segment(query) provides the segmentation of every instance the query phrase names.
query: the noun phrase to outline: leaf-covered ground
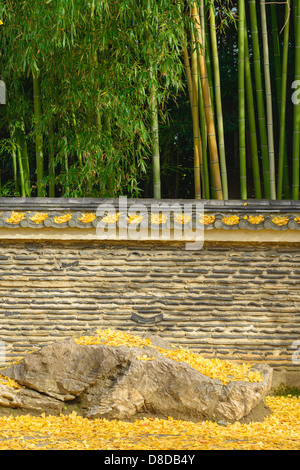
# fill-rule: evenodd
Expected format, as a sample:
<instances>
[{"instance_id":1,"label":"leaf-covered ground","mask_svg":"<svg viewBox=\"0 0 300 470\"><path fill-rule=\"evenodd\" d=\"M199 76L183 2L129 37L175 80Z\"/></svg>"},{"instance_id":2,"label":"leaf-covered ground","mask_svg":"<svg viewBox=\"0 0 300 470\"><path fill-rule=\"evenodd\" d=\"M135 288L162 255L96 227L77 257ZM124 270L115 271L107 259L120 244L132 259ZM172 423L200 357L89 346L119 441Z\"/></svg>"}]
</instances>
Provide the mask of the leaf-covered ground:
<instances>
[{"instance_id":1,"label":"leaf-covered ground","mask_svg":"<svg viewBox=\"0 0 300 470\"><path fill-rule=\"evenodd\" d=\"M100 419L90 420L75 412L57 417L44 415L37 417L28 415L17 416L14 409L9 416L0 416L0 450L42 450L46 449L69 450L226 450L234 449L239 450L300 450L300 396L291 394L286 396L267 396L266 403L272 413L262 422L254 422L247 424L236 423L223 425L207 421L195 423L170 418L166 420L150 417L130 422ZM218 378L225 383L231 380L261 381L261 377L257 373L252 371L250 364L236 364L219 360L209 360L187 350L167 350L156 348L163 354L176 361L185 361L201 372L213 378ZM151 345L150 339L145 339L118 331L105 330L97 332L96 336L83 336L74 340L79 344L97 344L102 343L118 346L122 344L142 347ZM8 386L17 387L15 382L0 376L0 380ZM152 360L156 358L140 356L139 360Z\"/></svg>"},{"instance_id":2,"label":"leaf-covered ground","mask_svg":"<svg viewBox=\"0 0 300 470\"><path fill-rule=\"evenodd\" d=\"M0 418L0 450L42 450L47 449L70 450L212 450L216 449L225 450L239 449L244 450L300 450L300 398L289 396L285 397L269 396L267 402L273 413L262 422L246 424L235 423L224 426L209 422L203 422L195 423L170 419L164 420L145 418L134 422L110 421L103 419L90 420L82 417L74 412L70 415L57 417L47 416L34 417L29 415L23 416L9 416Z\"/></svg>"}]
</instances>

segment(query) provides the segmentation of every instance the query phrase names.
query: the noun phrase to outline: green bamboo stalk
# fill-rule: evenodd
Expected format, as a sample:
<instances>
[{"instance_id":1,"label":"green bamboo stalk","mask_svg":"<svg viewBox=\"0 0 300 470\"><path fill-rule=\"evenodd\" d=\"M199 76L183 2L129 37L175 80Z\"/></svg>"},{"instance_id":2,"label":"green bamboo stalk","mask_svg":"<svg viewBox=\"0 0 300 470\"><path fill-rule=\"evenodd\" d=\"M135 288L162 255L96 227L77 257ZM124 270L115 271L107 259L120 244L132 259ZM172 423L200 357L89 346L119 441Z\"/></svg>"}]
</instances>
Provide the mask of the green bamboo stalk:
<instances>
[{"instance_id":1,"label":"green bamboo stalk","mask_svg":"<svg viewBox=\"0 0 300 470\"><path fill-rule=\"evenodd\" d=\"M161 187L160 164L159 134L158 109L158 105L156 93L156 88L152 78L151 83L151 95L150 100L151 122L152 146L152 154L153 176L153 194L155 199L161 199Z\"/></svg>"},{"instance_id":2,"label":"green bamboo stalk","mask_svg":"<svg viewBox=\"0 0 300 470\"><path fill-rule=\"evenodd\" d=\"M266 7L265 0L260 0L261 12L262 35L263 43L264 69L265 80L266 96L267 118L268 143L269 157L270 186L270 198L274 200L276 199L275 170L275 157L274 142L273 119L272 94L271 86L270 71L269 55L268 36L268 31L266 15Z\"/></svg>"},{"instance_id":3,"label":"green bamboo stalk","mask_svg":"<svg viewBox=\"0 0 300 470\"><path fill-rule=\"evenodd\" d=\"M294 104L293 129L293 171L292 192L292 196L293 200L299 200L299 172L300 166L299 162L300 146L300 104ZM300 80L300 0L295 0L295 63L295 81Z\"/></svg>"},{"instance_id":4,"label":"green bamboo stalk","mask_svg":"<svg viewBox=\"0 0 300 470\"><path fill-rule=\"evenodd\" d=\"M206 200L210 198L210 181L208 161L207 148L207 131L206 127L204 107L202 91L201 83L199 77L199 84L198 88L199 92L199 109L200 125L200 129L202 149L203 171L203 196Z\"/></svg>"},{"instance_id":5,"label":"green bamboo stalk","mask_svg":"<svg viewBox=\"0 0 300 470\"><path fill-rule=\"evenodd\" d=\"M238 0L238 7L239 20L238 25L238 99L239 107L238 105L239 123L239 149L240 171L240 189L241 199L243 200L247 199L247 184L246 151L246 140L245 117L245 7L244 0Z\"/></svg>"},{"instance_id":6,"label":"green bamboo stalk","mask_svg":"<svg viewBox=\"0 0 300 470\"><path fill-rule=\"evenodd\" d=\"M284 188L284 198L288 200L289 199L291 198L290 193L290 183L289 172L287 154L287 146L285 143L284 165L283 176L284 182L283 180Z\"/></svg>"},{"instance_id":7,"label":"green bamboo stalk","mask_svg":"<svg viewBox=\"0 0 300 470\"><path fill-rule=\"evenodd\" d=\"M201 86L198 85L199 101L200 127L200 132L199 129L199 118L198 113L195 112L195 108L193 105L193 80L191 70L190 62L186 42L184 36L182 40L184 63L186 72L187 82L187 87L188 91L192 117L193 123L193 135L196 135L196 142L194 143L194 176L195 196L201 192L201 185L199 182L199 176L200 168L197 170L197 162L195 162L195 157L200 160L200 152L195 151L195 143L197 144L197 134L201 135L202 154L203 164L203 194L205 198L209 199L209 192L207 192L206 182L207 180L206 173L207 175L207 156L205 138L205 119L204 122L204 129L203 126L203 121L201 121L203 107L201 107L201 101L202 95L201 90ZM198 167L201 167L199 163ZM199 157L195 156L199 155Z\"/></svg>"},{"instance_id":8,"label":"green bamboo stalk","mask_svg":"<svg viewBox=\"0 0 300 470\"><path fill-rule=\"evenodd\" d=\"M200 75L206 121L207 128L208 144L210 156L210 162L214 184L214 194L217 199L223 199L223 193L218 152L218 150L215 127L213 116L211 98L206 65L205 58L202 47L203 43L203 37L196 2L193 2L192 7L192 19L195 26L197 45L197 56Z\"/></svg>"},{"instance_id":9,"label":"green bamboo stalk","mask_svg":"<svg viewBox=\"0 0 300 470\"><path fill-rule=\"evenodd\" d=\"M15 136L15 128L14 126L10 126L10 136L12 144L12 155L13 165L14 181L15 193L18 194L19 192L18 176L17 157L18 148L17 148Z\"/></svg>"},{"instance_id":10,"label":"green bamboo stalk","mask_svg":"<svg viewBox=\"0 0 300 470\"><path fill-rule=\"evenodd\" d=\"M20 176L21 182L22 196L26 197L30 197L31 193L31 186L29 164L29 158L26 138L24 121L22 119L17 122L16 129L15 127L16 140L18 147L18 153L17 151L19 166Z\"/></svg>"},{"instance_id":11,"label":"green bamboo stalk","mask_svg":"<svg viewBox=\"0 0 300 470\"><path fill-rule=\"evenodd\" d=\"M210 21L205 21L205 60L210 92L210 96L212 108L213 120L215 116L214 105L214 95L213 78L213 74L211 62L211 49L209 27L208 22ZM211 166L209 166L209 176L211 196L212 199L215 199L215 195L213 179L212 170ZM207 147L207 126L206 129L206 137L205 141L206 151L207 155L209 153L209 149ZM207 16L204 18L207 19Z\"/></svg>"},{"instance_id":12,"label":"green bamboo stalk","mask_svg":"<svg viewBox=\"0 0 300 470\"><path fill-rule=\"evenodd\" d=\"M102 128L102 122L101 117L100 108L98 103L96 103L95 110L95 124L97 131L99 131L100 132Z\"/></svg>"},{"instance_id":13,"label":"green bamboo stalk","mask_svg":"<svg viewBox=\"0 0 300 470\"><path fill-rule=\"evenodd\" d=\"M75 114L73 111L72 116L73 124L74 128L76 143L77 141L78 151L78 159L80 168L82 168L83 164L82 155L80 150L79 149L79 141L77 129L77 123ZM88 121L90 122L90 118Z\"/></svg>"},{"instance_id":14,"label":"green bamboo stalk","mask_svg":"<svg viewBox=\"0 0 300 470\"><path fill-rule=\"evenodd\" d=\"M200 147L201 143L200 138L199 113L199 101L198 78L197 49L197 46L193 29L191 29L191 42L192 46L191 59L191 66L192 88L192 104L191 102L192 110L193 130L194 152L194 177L195 195L195 199L201 199L201 173L200 164L201 166L200 157ZM202 151L202 145L201 148Z\"/></svg>"},{"instance_id":15,"label":"green bamboo stalk","mask_svg":"<svg viewBox=\"0 0 300 470\"><path fill-rule=\"evenodd\" d=\"M24 172L22 160L22 154L21 150L22 146L20 135L21 137L19 130L16 130L16 134L17 152L18 164L19 168L20 182L21 196L24 197L26 196L25 183Z\"/></svg>"},{"instance_id":16,"label":"green bamboo stalk","mask_svg":"<svg viewBox=\"0 0 300 470\"><path fill-rule=\"evenodd\" d=\"M205 15L204 0L200 0L200 5L199 9L200 15L200 21L201 29L204 33L205 31ZM205 56L205 51L206 47L205 40L203 42L203 52Z\"/></svg>"},{"instance_id":17,"label":"green bamboo stalk","mask_svg":"<svg viewBox=\"0 0 300 470\"><path fill-rule=\"evenodd\" d=\"M277 13L277 7L275 3L270 5L271 11L272 34L273 44L274 57L275 75L276 86L277 98L277 102L280 111L281 89L281 58L279 38L278 30Z\"/></svg>"},{"instance_id":18,"label":"green bamboo stalk","mask_svg":"<svg viewBox=\"0 0 300 470\"><path fill-rule=\"evenodd\" d=\"M245 23L245 29L244 33L245 37L245 80L247 103L248 118L249 124L252 165L254 188L254 194L256 199L261 199L261 184L260 175L259 160L257 139L256 124L256 119L254 103L253 90L251 72L249 52L248 35L247 31L246 22Z\"/></svg>"},{"instance_id":19,"label":"green bamboo stalk","mask_svg":"<svg viewBox=\"0 0 300 470\"><path fill-rule=\"evenodd\" d=\"M51 122L49 130L49 159L48 163L49 183L49 197L54 198L55 196L55 159L54 140L54 136L53 125Z\"/></svg>"},{"instance_id":20,"label":"green bamboo stalk","mask_svg":"<svg viewBox=\"0 0 300 470\"><path fill-rule=\"evenodd\" d=\"M64 169L65 173L64 184L64 194L63 192L64 197L69 196L70 194L69 174L69 170L68 153L68 140L66 135L65 134L63 138L64 142Z\"/></svg>"},{"instance_id":21,"label":"green bamboo stalk","mask_svg":"<svg viewBox=\"0 0 300 470\"><path fill-rule=\"evenodd\" d=\"M94 109L89 107L87 111L87 126L90 131L93 127L94 113ZM93 182L89 171L87 171L86 177L87 183L87 192L89 195L92 191L93 186ZM81 156L80 154L79 161L79 165ZM90 166L88 170L90 170L91 170ZM88 156L88 151L87 154ZM110 192L110 187L109 190Z\"/></svg>"},{"instance_id":22,"label":"green bamboo stalk","mask_svg":"<svg viewBox=\"0 0 300 470\"><path fill-rule=\"evenodd\" d=\"M36 152L36 160L37 182L37 196L40 197L44 195L43 187L44 169L43 144L43 136L41 132L38 127L39 121L42 115L41 106L41 95L40 76L40 72L33 72L33 86L34 108L34 113L35 119L37 123L35 132Z\"/></svg>"},{"instance_id":23,"label":"green bamboo stalk","mask_svg":"<svg viewBox=\"0 0 300 470\"><path fill-rule=\"evenodd\" d=\"M197 128L197 122L200 122L200 131L201 140L203 169L202 180L203 181L202 188L203 197L209 200L210 196L210 192L209 171L208 165L207 144L207 133L203 101L201 82L198 73L198 87L199 109L199 118L197 113L194 117L192 104L193 100L193 96L192 92L193 88L193 84L187 48L185 40L183 40L184 56L184 60L186 71L189 97L190 97L191 110L193 118L196 121L192 124Z\"/></svg>"},{"instance_id":24,"label":"green bamboo stalk","mask_svg":"<svg viewBox=\"0 0 300 470\"><path fill-rule=\"evenodd\" d=\"M225 145L224 134L223 113L222 108L221 85L217 41L215 18L213 4L214 0L212 0L209 6L210 22L211 41L212 51L212 55L214 71L215 95L216 108L218 131L218 142L220 163L222 183L223 192L223 196L226 201L228 198L228 190L227 173L226 162Z\"/></svg>"},{"instance_id":25,"label":"green bamboo stalk","mask_svg":"<svg viewBox=\"0 0 300 470\"><path fill-rule=\"evenodd\" d=\"M31 193L30 171L29 170L29 160L28 149L26 140L26 136L23 128L22 131L20 135L21 155L22 161L22 165L24 173L25 197L30 197Z\"/></svg>"},{"instance_id":26,"label":"green bamboo stalk","mask_svg":"<svg viewBox=\"0 0 300 470\"><path fill-rule=\"evenodd\" d=\"M18 194L19 190L18 178L17 173L17 150L15 145L13 145L12 152L13 165L14 181L15 193Z\"/></svg>"},{"instance_id":27,"label":"green bamboo stalk","mask_svg":"<svg viewBox=\"0 0 300 470\"><path fill-rule=\"evenodd\" d=\"M211 61L211 50L209 26L205 20L205 34L204 39L205 37L204 45L205 45L204 49L205 53L205 60L210 91L212 107L213 116L213 118L215 113L214 106L214 94L213 77L213 73Z\"/></svg>"},{"instance_id":28,"label":"green bamboo stalk","mask_svg":"<svg viewBox=\"0 0 300 470\"><path fill-rule=\"evenodd\" d=\"M290 26L289 15L290 10L289 1L287 1L285 9L285 24L283 44L282 71L281 83L280 98L280 117L279 115L280 123L279 147L278 164L278 171L277 194L277 199L282 199L283 176L284 172L284 164L286 153L286 125L286 107L287 85L288 52L289 42L289 30Z\"/></svg>"},{"instance_id":29,"label":"green bamboo stalk","mask_svg":"<svg viewBox=\"0 0 300 470\"><path fill-rule=\"evenodd\" d=\"M277 7L275 3L271 3L271 8L272 32L273 41L274 57L275 71L276 89L277 97L278 119L278 123L280 120L282 103L282 81L281 60L281 56L279 36L278 30L277 11ZM287 143L285 138L284 150L283 165L283 191L285 199L290 199L290 188L289 175L287 153ZM277 199L282 199L282 189L277 190ZM282 4L290 5L290 0L287 0L287 2L284 1ZM290 14L287 19L285 16L284 23L284 29ZM278 179L278 182L280 178L280 185L282 185L280 176ZM282 170L278 169L278 173ZM280 142L279 145L280 148Z\"/></svg>"},{"instance_id":30,"label":"green bamboo stalk","mask_svg":"<svg viewBox=\"0 0 300 470\"><path fill-rule=\"evenodd\" d=\"M264 188L265 198L270 198L270 175L268 151L268 141L267 137L266 124L264 100L260 55L260 47L258 35L258 31L256 9L256 0L249 0L248 2L250 11L251 31L253 49L254 67L254 73L257 103L257 110L259 126L262 158Z\"/></svg>"}]
</instances>

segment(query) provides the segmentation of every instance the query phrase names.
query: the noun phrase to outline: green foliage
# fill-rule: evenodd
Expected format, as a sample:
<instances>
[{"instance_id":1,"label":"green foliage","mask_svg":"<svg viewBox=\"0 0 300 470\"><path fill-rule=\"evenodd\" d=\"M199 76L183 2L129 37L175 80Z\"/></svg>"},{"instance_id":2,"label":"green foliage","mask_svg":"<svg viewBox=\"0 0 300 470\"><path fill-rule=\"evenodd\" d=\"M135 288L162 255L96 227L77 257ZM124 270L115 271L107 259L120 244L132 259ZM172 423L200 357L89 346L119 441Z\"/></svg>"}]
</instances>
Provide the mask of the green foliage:
<instances>
[{"instance_id":1,"label":"green foliage","mask_svg":"<svg viewBox=\"0 0 300 470\"><path fill-rule=\"evenodd\" d=\"M161 181L161 197L195 198L193 169L195 141L183 52L183 38L186 38L189 60L194 51L191 39L191 10L194 0L116 0L0 0L0 17L4 23L0 28L0 64L1 78L7 85L7 105L0 108L1 195L102 197L124 195L131 197L153 197L153 181ZM196 0L205 44L197 47L198 61L203 47L212 102L213 122L205 122L203 94L198 93L201 146L204 162L200 162L202 197L216 197L212 181L214 164L209 164L213 153L208 144L207 129L209 124L214 124L222 172L222 193L227 199L227 176L229 197L270 197L270 175L267 128L274 133L274 150L271 146L271 171L276 173L277 199L289 194L289 180L293 182L293 199L299 196L299 106L293 106L289 97L292 81L299 78L299 30L299 0L294 2L289 17L289 37L283 33L285 2L269 3L251 0ZM239 73L239 6L245 5L245 31L249 45L249 59L245 56L245 75L241 65ZM250 82L253 86L253 109L249 113L248 104ZM264 63L263 44L269 52L270 63ZM266 7L266 22L261 21L261 6ZM283 87L278 97L279 81L283 80ZM269 35L262 37L262 25ZM236 184L240 172L242 184ZM288 55L282 54L288 44ZM240 27L240 45L243 40ZM274 173L272 179L274 197Z\"/></svg>"},{"instance_id":2,"label":"green foliage","mask_svg":"<svg viewBox=\"0 0 300 470\"><path fill-rule=\"evenodd\" d=\"M51 176L48 166L55 164L55 194L69 196L114 196L125 194L137 197L142 193L139 182L148 168L151 151L151 128L150 95L151 83L155 86L157 99L162 115L167 112L166 103L170 97L182 88L182 64L175 59L180 53L179 29L183 27L175 19L180 17L176 7L170 1L156 2L141 1L138 5L131 0L116 2L101 1L63 0L41 2L37 0L9 0L0 4L0 15L5 25L1 30L1 73L8 89L8 106L2 110L1 127L7 133L10 126L14 127L21 118L25 122L27 146L31 151L29 157L33 194L47 195ZM40 101L37 92L33 101L35 79L38 75L41 92ZM12 160L12 152L5 148L5 140L0 144L8 162ZM37 171L44 176L37 192ZM151 79L150 68L156 71ZM20 179L20 167L15 178Z\"/></svg>"}]
</instances>

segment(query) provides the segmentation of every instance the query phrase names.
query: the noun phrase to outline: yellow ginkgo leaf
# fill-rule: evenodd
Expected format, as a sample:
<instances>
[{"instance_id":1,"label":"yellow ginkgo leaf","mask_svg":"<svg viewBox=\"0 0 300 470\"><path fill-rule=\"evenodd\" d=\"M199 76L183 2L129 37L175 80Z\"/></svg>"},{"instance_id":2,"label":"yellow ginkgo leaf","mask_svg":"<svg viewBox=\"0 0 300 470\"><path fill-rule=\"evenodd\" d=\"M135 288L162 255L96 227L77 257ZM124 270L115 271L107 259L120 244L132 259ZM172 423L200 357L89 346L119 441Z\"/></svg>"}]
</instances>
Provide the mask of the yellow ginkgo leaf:
<instances>
[{"instance_id":1,"label":"yellow ginkgo leaf","mask_svg":"<svg viewBox=\"0 0 300 470\"><path fill-rule=\"evenodd\" d=\"M108 214L102 218L102 221L103 223L112 224L117 222L119 218L120 214L121 213L118 213L114 214Z\"/></svg>"},{"instance_id":2,"label":"yellow ginkgo leaf","mask_svg":"<svg viewBox=\"0 0 300 470\"><path fill-rule=\"evenodd\" d=\"M38 224L42 222L48 218L48 213L43 213L39 212L41 213L36 213L32 218L31 216L30 220L36 223L37 224Z\"/></svg>"},{"instance_id":3,"label":"yellow ginkgo leaf","mask_svg":"<svg viewBox=\"0 0 300 470\"><path fill-rule=\"evenodd\" d=\"M87 213L89 214L81 214L83 215L79 218L77 219L83 223L89 223L94 221L96 217L96 214L92 213Z\"/></svg>"},{"instance_id":4,"label":"yellow ginkgo leaf","mask_svg":"<svg viewBox=\"0 0 300 470\"><path fill-rule=\"evenodd\" d=\"M134 214L132 215L128 215L127 219L126 219L129 225L130 224L136 224L140 223L143 219L143 216L142 215Z\"/></svg>"},{"instance_id":5,"label":"yellow ginkgo leaf","mask_svg":"<svg viewBox=\"0 0 300 470\"><path fill-rule=\"evenodd\" d=\"M199 221L199 223L206 225L210 225L209 224L214 222L215 220L215 216L213 215L203 215L205 216L200 216Z\"/></svg>"},{"instance_id":6,"label":"yellow ginkgo leaf","mask_svg":"<svg viewBox=\"0 0 300 470\"><path fill-rule=\"evenodd\" d=\"M67 222L72 218L72 214L67 214L65 215L54 217L54 222L58 224Z\"/></svg>"},{"instance_id":7,"label":"yellow ginkgo leaf","mask_svg":"<svg viewBox=\"0 0 300 470\"><path fill-rule=\"evenodd\" d=\"M6 218L6 222L13 224L17 224L18 223L24 218L25 214L23 213L19 213L15 211L12 211L11 216L10 218Z\"/></svg>"},{"instance_id":8,"label":"yellow ginkgo leaf","mask_svg":"<svg viewBox=\"0 0 300 470\"><path fill-rule=\"evenodd\" d=\"M233 215L233 216L224 217L222 220L225 225L229 225L230 226L235 225L239 223L239 216L237 216Z\"/></svg>"},{"instance_id":9,"label":"yellow ginkgo leaf","mask_svg":"<svg viewBox=\"0 0 300 470\"><path fill-rule=\"evenodd\" d=\"M273 223L279 226L286 225L289 221L289 217L285 216L276 216L278 217L273 217L272 220Z\"/></svg>"},{"instance_id":10,"label":"yellow ginkgo leaf","mask_svg":"<svg viewBox=\"0 0 300 470\"><path fill-rule=\"evenodd\" d=\"M215 359L209 359L205 358L198 353L195 353L183 348L168 350L154 346L149 338L141 338L132 334L110 329L105 330L97 330L96 336L83 336L74 338L75 343L84 345L103 344L114 346L119 346L123 345L127 346L143 348L145 346L150 346L158 351L163 355L177 362L185 362L201 373L213 379L218 379L225 384L231 381L242 380L248 382L261 382L262 378L260 374L251 370L252 364L235 364L225 360ZM136 358L139 360L152 360L156 359L145 354Z\"/></svg>"}]
</instances>

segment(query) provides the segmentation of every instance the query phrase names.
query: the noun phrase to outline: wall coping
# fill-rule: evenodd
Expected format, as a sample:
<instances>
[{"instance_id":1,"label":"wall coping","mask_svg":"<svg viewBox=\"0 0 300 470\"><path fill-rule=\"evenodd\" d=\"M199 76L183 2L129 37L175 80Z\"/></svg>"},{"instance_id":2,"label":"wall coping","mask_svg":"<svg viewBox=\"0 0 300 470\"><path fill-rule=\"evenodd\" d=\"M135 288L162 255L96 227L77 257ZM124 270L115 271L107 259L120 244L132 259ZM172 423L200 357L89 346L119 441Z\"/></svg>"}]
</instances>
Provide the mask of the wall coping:
<instances>
[{"instance_id":1,"label":"wall coping","mask_svg":"<svg viewBox=\"0 0 300 470\"><path fill-rule=\"evenodd\" d=\"M278 200L258 199L236 200L209 200L205 199L201 200L189 199L163 199L157 200L149 198L141 198L137 199L131 198L127 198L128 205L135 204L142 204L148 207L157 202L160 204L165 203L171 206L173 204L178 203L182 205L189 204L203 203L206 211L240 211L244 209L256 212L258 211L283 212L292 211L300 212L300 200ZM0 211L15 210L78 210L82 210L87 211L96 210L99 205L104 204L111 204L117 207L119 203L119 198L47 198L7 197L0 197Z\"/></svg>"},{"instance_id":2,"label":"wall coping","mask_svg":"<svg viewBox=\"0 0 300 470\"><path fill-rule=\"evenodd\" d=\"M30 239L95 240L125 240L130 239L134 240L195 241L203 238L208 241L269 242L300 243L300 201L240 200L219 201L215 200L188 200L184 199L172 200L168 199L158 200L150 199L104 198L0 198L0 239L26 240ZM141 220L137 223L129 223L127 217L138 210ZM159 207L166 218L158 223L152 219ZM115 223L105 223L106 214L111 215L119 214L115 219ZM176 219L177 214L185 216L184 222L180 217Z\"/></svg>"}]
</instances>

